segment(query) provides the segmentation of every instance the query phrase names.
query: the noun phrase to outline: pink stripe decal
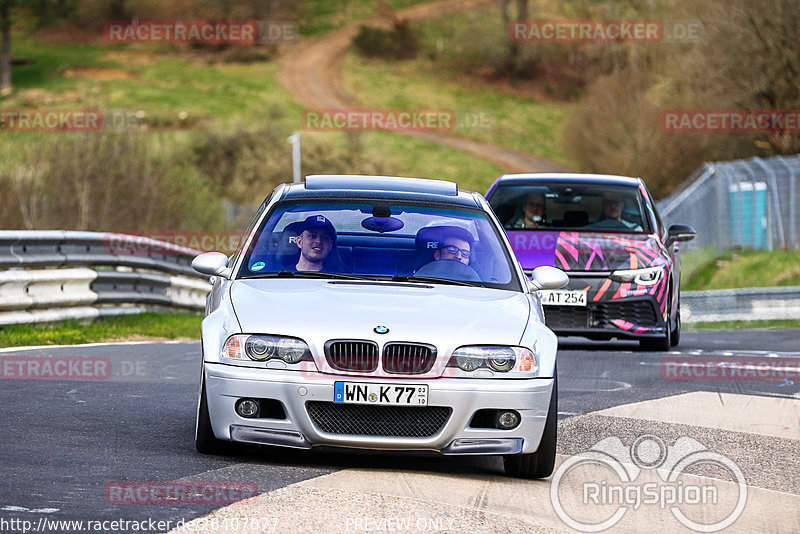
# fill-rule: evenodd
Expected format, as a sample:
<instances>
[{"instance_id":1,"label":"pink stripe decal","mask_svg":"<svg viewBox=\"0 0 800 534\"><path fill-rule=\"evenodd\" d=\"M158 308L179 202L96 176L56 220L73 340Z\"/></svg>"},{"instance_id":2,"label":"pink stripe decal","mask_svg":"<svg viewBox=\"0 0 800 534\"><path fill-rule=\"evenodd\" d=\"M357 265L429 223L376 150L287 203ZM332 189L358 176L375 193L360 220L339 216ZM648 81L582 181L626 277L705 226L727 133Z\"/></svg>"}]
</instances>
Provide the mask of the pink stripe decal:
<instances>
[{"instance_id":1,"label":"pink stripe decal","mask_svg":"<svg viewBox=\"0 0 800 534\"><path fill-rule=\"evenodd\" d=\"M598 292L593 299L594 302L599 301L602 296L611 284L611 280L607 278L603 283L598 291Z\"/></svg>"},{"instance_id":2,"label":"pink stripe decal","mask_svg":"<svg viewBox=\"0 0 800 534\"><path fill-rule=\"evenodd\" d=\"M591 266L593 261L598 256L601 261L605 260L604 259L602 251L602 247L597 243L593 242L587 242L587 246L593 251L588 260L585 269L587 270L591 270Z\"/></svg>"},{"instance_id":3,"label":"pink stripe decal","mask_svg":"<svg viewBox=\"0 0 800 534\"><path fill-rule=\"evenodd\" d=\"M561 262L562 266L565 270L569 270L569 267L567 263L561 253L557 250L556 249L555 254L556 258Z\"/></svg>"},{"instance_id":4,"label":"pink stripe decal","mask_svg":"<svg viewBox=\"0 0 800 534\"><path fill-rule=\"evenodd\" d=\"M572 257L576 262L578 259L578 250L571 244L565 241L563 243L562 241L562 246Z\"/></svg>"},{"instance_id":5,"label":"pink stripe decal","mask_svg":"<svg viewBox=\"0 0 800 534\"><path fill-rule=\"evenodd\" d=\"M625 321L621 319L615 319L610 322L616 326L623 330L628 331L634 326L632 323Z\"/></svg>"},{"instance_id":6,"label":"pink stripe decal","mask_svg":"<svg viewBox=\"0 0 800 534\"><path fill-rule=\"evenodd\" d=\"M614 299L623 298L627 296L631 286L631 284L627 282L621 284L618 290L614 296L611 298Z\"/></svg>"}]
</instances>

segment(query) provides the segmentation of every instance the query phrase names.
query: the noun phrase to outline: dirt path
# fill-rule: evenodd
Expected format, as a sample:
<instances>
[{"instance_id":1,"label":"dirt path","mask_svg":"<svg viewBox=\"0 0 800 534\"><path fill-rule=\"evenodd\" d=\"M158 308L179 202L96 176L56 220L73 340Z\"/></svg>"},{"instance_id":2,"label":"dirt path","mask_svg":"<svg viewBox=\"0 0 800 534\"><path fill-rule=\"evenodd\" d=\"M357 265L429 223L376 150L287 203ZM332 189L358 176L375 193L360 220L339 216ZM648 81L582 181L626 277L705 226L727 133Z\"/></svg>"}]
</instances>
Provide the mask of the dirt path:
<instances>
[{"instance_id":1,"label":"dirt path","mask_svg":"<svg viewBox=\"0 0 800 534\"><path fill-rule=\"evenodd\" d=\"M328 108L355 107L359 103L353 95L346 94L341 85L340 70L343 59L350 47L351 40L361 24L389 27L389 22L384 18L374 18L366 21L359 21L333 32L318 40L302 45L284 57L278 76L279 81L293 94L298 102L309 108ZM467 152L494 163L507 172L525 172L566 171L565 167L545 159L506 149L490 143L453 135L429 132L410 132L405 134ZM494 0L440 0L407 8L396 12L397 16L410 20L426 19L498 3Z\"/></svg>"}]
</instances>

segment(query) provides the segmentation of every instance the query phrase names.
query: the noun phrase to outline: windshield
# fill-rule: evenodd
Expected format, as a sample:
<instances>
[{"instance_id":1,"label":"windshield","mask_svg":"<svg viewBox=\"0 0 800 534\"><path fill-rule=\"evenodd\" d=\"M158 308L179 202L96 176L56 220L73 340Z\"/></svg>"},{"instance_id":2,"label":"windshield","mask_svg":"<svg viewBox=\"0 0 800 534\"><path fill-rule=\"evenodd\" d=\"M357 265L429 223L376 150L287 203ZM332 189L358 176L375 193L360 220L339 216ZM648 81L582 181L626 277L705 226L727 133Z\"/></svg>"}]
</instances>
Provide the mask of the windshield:
<instances>
[{"instance_id":1,"label":"windshield","mask_svg":"<svg viewBox=\"0 0 800 534\"><path fill-rule=\"evenodd\" d=\"M276 205L257 231L245 255L238 278L251 278L278 276L319 276L421 281L464 284L504 289L521 290L514 274L511 259L494 226L482 211L454 208L440 208L428 205L403 205L375 204L362 202L283 202Z\"/></svg>"},{"instance_id":2,"label":"windshield","mask_svg":"<svg viewBox=\"0 0 800 534\"><path fill-rule=\"evenodd\" d=\"M505 229L513 230L570 230L614 232L647 232L651 230L647 219L644 215L642 199L637 188L621 186L603 186L580 184L559 183L547 185L513 186L499 186L488 200Z\"/></svg>"}]
</instances>

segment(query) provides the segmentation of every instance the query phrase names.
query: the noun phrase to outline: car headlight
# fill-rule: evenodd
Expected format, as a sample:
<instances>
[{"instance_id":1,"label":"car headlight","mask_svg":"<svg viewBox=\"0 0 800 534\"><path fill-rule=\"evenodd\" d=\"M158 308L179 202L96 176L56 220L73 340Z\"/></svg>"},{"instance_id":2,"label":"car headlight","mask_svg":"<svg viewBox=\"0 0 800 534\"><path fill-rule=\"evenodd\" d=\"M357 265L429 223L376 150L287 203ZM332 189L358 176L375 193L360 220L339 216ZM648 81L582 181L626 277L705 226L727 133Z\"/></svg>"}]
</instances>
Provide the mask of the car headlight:
<instances>
[{"instance_id":1,"label":"car headlight","mask_svg":"<svg viewBox=\"0 0 800 534\"><path fill-rule=\"evenodd\" d=\"M464 376L480 376L472 373L484 369L497 373L502 373L508 375L523 373L529 375L538 373L538 361L535 352L535 344L533 351L525 347L503 346L467 346L461 347L454 351L448 363L448 367L470 374Z\"/></svg>"},{"instance_id":2,"label":"car headlight","mask_svg":"<svg viewBox=\"0 0 800 534\"><path fill-rule=\"evenodd\" d=\"M641 269L617 270L612 272L610 277L614 280L620 282L632 282L639 285L650 286L655 284L660 278L664 269L662 266L657 266Z\"/></svg>"},{"instance_id":3,"label":"car headlight","mask_svg":"<svg viewBox=\"0 0 800 534\"><path fill-rule=\"evenodd\" d=\"M302 361L313 361L309 348L305 342L296 338L277 336L257 335L237 334L228 338L223 349L223 356L230 359L245 361L256 361L281 360L288 364L296 364Z\"/></svg>"}]
</instances>

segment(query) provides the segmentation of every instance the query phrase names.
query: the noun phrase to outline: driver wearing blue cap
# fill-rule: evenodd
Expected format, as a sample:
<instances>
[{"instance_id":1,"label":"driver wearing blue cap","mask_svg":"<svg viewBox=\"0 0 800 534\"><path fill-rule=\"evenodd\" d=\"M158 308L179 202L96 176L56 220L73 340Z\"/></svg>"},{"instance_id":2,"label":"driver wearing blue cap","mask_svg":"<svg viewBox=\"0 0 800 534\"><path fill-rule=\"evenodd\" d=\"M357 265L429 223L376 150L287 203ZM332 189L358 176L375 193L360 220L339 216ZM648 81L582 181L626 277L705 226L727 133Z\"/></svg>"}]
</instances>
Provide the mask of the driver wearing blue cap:
<instances>
[{"instance_id":1,"label":"driver wearing blue cap","mask_svg":"<svg viewBox=\"0 0 800 534\"><path fill-rule=\"evenodd\" d=\"M313 215L306 218L296 239L297 247L301 250L296 267L297 271L320 271L324 270L326 260L336 244L336 231L330 221L322 215Z\"/></svg>"}]
</instances>

